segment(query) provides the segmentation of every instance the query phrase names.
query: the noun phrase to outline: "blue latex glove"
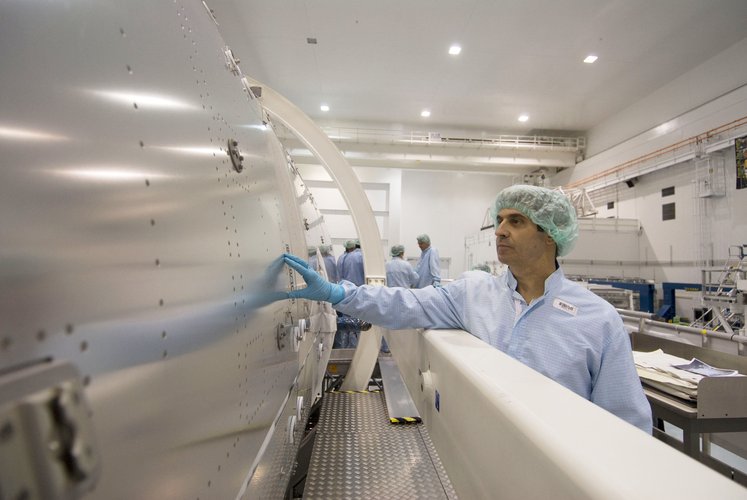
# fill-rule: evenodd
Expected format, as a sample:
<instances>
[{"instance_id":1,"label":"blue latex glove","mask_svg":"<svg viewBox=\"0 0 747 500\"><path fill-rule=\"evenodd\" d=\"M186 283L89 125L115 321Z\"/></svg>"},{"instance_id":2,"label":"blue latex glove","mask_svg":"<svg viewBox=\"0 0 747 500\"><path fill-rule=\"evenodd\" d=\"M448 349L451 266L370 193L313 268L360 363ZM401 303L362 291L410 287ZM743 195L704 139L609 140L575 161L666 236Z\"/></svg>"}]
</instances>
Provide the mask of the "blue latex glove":
<instances>
[{"instance_id":1,"label":"blue latex glove","mask_svg":"<svg viewBox=\"0 0 747 500\"><path fill-rule=\"evenodd\" d=\"M318 301L326 301L335 304L341 301L345 298L345 292L342 286L328 282L315 271L309 267L308 263L302 259L292 254L285 253L283 256L284 263L299 273L307 284L306 288L292 291L288 293L288 298L300 298Z\"/></svg>"}]
</instances>

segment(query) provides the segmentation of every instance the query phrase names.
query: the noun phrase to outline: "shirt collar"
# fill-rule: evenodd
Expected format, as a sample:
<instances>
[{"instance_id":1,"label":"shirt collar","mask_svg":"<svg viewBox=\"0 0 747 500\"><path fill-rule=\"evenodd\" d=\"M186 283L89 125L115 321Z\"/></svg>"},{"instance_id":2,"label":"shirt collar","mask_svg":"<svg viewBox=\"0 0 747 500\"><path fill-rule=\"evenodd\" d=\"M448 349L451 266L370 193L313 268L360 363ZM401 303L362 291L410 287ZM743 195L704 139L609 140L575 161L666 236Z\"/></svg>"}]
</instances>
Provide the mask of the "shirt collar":
<instances>
[{"instance_id":1,"label":"shirt collar","mask_svg":"<svg viewBox=\"0 0 747 500\"><path fill-rule=\"evenodd\" d=\"M554 272L545 280L545 291L544 295L547 295L551 291L559 289L564 278L564 274L561 268L558 266ZM516 279L509 268L507 271L507 282L512 290L516 291L518 283Z\"/></svg>"}]
</instances>

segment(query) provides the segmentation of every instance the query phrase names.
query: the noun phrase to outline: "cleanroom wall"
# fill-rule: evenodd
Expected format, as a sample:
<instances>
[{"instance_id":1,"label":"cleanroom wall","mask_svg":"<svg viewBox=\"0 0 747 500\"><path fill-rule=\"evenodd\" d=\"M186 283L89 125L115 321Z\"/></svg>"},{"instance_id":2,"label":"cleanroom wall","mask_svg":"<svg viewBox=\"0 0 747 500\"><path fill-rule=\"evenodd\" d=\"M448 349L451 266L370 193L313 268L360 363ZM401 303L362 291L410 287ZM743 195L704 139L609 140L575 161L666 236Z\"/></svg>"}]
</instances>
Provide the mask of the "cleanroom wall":
<instances>
[{"instance_id":1,"label":"cleanroom wall","mask_svg":"<svg viewBox=\"0 0 747 500\"><path fill-rule=\"evenodd\" d=\"M386 256L392 241L399 240L401 205L401 173L399 169L377 168L363 168L359 167L354 169L356 175L363 187L375 216ZM322 166L310 164L296 165L306 182L317 206L324 218L332 239L334 255L339 257L344 251L344 241L358 237L352 216L337 186Z\"/></svg>"},{"instance_id":2,"label":"cleanroom wall","mask_svg":"<svg viewBox=\"0 0 747 500\"><path fill-rule=\"evenodd\" d=\"M637 219L642 226L639 241L639 266L620 267L626 271L638 268L640 277L657 281L700 282L700 268L710 258L719 266L728 255L728 246L747 242L747 228L742 215L747 207L747 190L736 190L734 145L726 143L718 152L724 160L723 179L724 195L698 199L695 190L696 168L693 160L685 160L657 171L636 177L629 184L623 181L588 192L598 211L597 218ZM587 133L589 157L574 168L560 173L552 179L553 184L560 186L612 169L624 163L743 118L747 115L747 39L745 39L593 128ZM673 203L675 211L674 219L663 221L663 205ZM663 196L662 189L673 188L674 194Z\"/></svg>"},{"instance_id":3,"label":"cleanroom wall","mask_svg":"<svg viewBox=\"0 0 747 500\"><path fill-rule=\"evenodd\" d=\"M455 278L465 270L465 237L478 232L488 209L499 190L512 184L511 177L487 174L450 172L436 172L409 170L402 170L402 214L401 237L406 249L406 257L418 257L420 253L416 243L416 236L425 232L430 236L433 247L437 248L442 259L450 258L449 278Z\"/></svg>"},{"instance_id":4,"label":"cleanroom wall","mask_svg":"<svg viewBox=\"0 0 747 500\"><path fill-rule=\"evenodd\" d=\"M692 160L666 168L642 177L630 188L624 183L619 183L593 196L594 202L600 209L599 217L635 218L641 222L640 250L639 254L641 277L659 282L667 281L682 282L701 282L700 270L704 261L712 260L714 265L721 265L728 256L729 246L747 243L747 222L743 219L747 210L747 189L735 190L736 174L734 149L730 147L722 151L725 162L724 174L725 187L724 196L698 198L694 188L695 166ZM674 203L674 219L663 220L663 205ZM674 194L663 196L662 190L674 187ZM615 206L610 209L605 208L611 201Z\"/></svg>"},{"instance_id":5,"label":"cleanroom wall","mask_svg":"<svg viewBox=\"0 0 747 500\"><path fill-rule=\"evenodd\" d=\"M406 248L405 258L416 259L421 255L415 239L419 234L428 233L442 259L449 262L448 277L455 278L465 270L464 244L466 236L474 234L479 231L487 210L498 191L512 184L511 178L492 174L426 171L406 169L370 167L353 167L356 174L363 185L380 223L381 236L387 252L392 245L401 244ZM313 165L297 165L307 183L317 206L324 217L335 244L335 254L339 255L342 251L341 240L356 237L352 220L345 208L340 206L341 198L335 194L336 188L322 167ZM388 194L385 213L381 209L381 194L385 190Z\"/></svg>"}]
</instances>

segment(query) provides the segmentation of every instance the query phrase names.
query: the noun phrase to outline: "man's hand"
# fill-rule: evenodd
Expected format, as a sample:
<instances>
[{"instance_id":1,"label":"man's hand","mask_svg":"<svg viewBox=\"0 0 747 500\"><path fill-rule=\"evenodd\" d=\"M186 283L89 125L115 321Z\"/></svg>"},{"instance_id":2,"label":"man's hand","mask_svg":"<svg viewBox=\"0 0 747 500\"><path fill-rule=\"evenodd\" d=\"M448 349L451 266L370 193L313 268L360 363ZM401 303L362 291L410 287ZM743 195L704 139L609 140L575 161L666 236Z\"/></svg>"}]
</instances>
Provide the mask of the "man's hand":
<instances>
[{"instance_id":1,"label":"man's hand","mask_svg":"<svg viewBox=\"0 0 747 500\"><path fill-rule=\"evenodd\" d=\"M282 260L291 268L298 272L303 278L308 287L301 289L292 291L288 293L288 298L300 298L318 301L327 301L334 305L344 299L345 292L342 286L328 282L315 271L309 267L308 263L302 259L292 254L285 253Z\"/></svg>"}]
</instances>

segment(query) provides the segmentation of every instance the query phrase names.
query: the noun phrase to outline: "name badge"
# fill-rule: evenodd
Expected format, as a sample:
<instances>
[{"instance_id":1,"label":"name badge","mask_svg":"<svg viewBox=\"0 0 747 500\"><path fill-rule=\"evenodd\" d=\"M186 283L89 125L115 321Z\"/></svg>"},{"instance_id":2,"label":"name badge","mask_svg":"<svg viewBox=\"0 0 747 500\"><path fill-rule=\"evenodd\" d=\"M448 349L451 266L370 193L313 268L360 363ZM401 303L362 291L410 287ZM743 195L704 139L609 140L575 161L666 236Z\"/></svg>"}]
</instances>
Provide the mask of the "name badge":
<instances>
[{"instance_id":1,"label":"name badge","mask_svg":"<svg viewBox=\"0 0 747 500\"><path fill-rule=\"evenodd\" d=\"M575 316L577 315L577 307L573 305L562 300L556 298L553 303L553 307L572 315Z\"/></svg>"}]
</instances>

